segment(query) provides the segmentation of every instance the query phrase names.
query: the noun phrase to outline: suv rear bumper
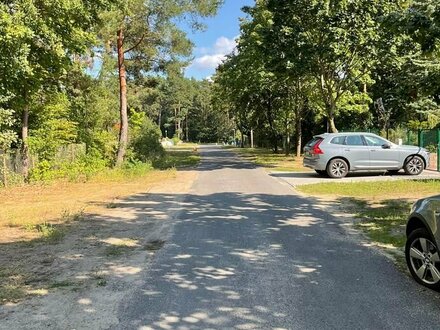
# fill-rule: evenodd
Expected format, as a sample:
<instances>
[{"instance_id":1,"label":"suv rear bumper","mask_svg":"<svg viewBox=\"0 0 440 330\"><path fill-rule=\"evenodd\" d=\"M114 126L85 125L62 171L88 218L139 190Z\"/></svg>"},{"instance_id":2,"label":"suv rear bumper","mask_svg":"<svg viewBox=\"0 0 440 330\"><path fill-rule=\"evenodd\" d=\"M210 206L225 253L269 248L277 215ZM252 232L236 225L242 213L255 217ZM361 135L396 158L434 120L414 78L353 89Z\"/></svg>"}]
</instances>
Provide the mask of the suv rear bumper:
<instances>
[{"instance_id":1,"label":"suv rear bumper","mask_svg":"<svg viewBox=\"0 0 440 330\"><path fill-rule=\"evenodd\" d=\"M324 165L323 164L322 159L318 158L312 159L314 158L304 158L303 161L303 166L315 170L326 170L326 166Z\"/></svg>"}]
</instances>

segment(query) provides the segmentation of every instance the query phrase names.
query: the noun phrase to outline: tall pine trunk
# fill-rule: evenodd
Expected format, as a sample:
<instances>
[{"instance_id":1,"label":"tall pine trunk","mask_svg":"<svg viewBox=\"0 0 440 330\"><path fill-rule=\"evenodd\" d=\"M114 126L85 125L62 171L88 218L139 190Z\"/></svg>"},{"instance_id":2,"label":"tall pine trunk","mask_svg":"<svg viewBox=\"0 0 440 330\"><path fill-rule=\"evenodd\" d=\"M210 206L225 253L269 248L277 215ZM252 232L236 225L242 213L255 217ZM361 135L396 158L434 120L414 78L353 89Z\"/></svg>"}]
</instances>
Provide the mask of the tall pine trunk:
<instances>
[{"instance_id":1,"label":"tall pine trunk","mask_svg":"<svg viewBox=\"0 0 440 330\"><path fill-rule=\"evenodd\" d=\"M124 52L123 48L124 36L123 31L121 28L117 33L117 42L118 64L119 81L120 89L120 121L119 142L117 155L116 162L116 166L119 166L123 163L126 152L128 141L128 124L127 101L127 90L126 71L124 57Z\"/></svg>"}]
</instances>

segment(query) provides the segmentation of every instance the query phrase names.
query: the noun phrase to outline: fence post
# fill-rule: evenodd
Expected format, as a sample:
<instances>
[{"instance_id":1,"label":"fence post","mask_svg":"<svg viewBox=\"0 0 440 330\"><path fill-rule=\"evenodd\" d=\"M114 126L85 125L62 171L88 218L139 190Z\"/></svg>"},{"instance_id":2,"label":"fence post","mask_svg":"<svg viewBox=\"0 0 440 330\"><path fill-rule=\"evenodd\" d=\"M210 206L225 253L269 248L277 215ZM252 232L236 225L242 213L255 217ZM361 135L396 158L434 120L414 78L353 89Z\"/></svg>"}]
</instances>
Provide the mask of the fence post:
<instances>
[{"instance_id":1,"label":"fence post","mask_svg":"<svg viewBox=\"0 0 440 330\"><path fill-rule=\"evenodd\" d=\"M418 132L418 145L419 147L423 147L424 143L424 141L423 130L419 129Z\"/></svg>"}]
</instances>

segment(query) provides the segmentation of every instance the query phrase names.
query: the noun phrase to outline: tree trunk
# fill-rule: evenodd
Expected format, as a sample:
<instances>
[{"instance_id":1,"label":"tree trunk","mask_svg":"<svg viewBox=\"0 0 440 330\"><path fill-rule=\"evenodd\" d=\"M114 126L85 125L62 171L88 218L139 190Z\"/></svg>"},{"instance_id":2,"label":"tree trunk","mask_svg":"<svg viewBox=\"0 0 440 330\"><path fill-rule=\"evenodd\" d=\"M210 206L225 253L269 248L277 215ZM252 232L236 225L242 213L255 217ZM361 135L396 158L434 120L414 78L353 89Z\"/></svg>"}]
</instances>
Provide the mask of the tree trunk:
<instances>
[{"instance_id":1,"label":"tree trunk","mask_svg":"<svg viewBox=\"0 0 440 330\"><path fill-rule=\"evenodd\" d=\"M288 156L289 156L290 152L291 141L290 140L290 124L288 118L286 118L285 123L285 134L284 145L285 155Z\"/></svg>"},{"instance_id":2,"label":"tree trunk","mask_svg":"<svg viewBox=\"0 0 440 330\"><path fill-rule=\"evenodd\" d=\"M117 33L117 41L118 63L119 82L120 88L120 123L119 142L116 162L116 166L122 165L126 152L128 141L128 124L127 101L127 91L126 70L124 60L124 53L123 46L124 38L123 31L121 28Z\"/></svg>"},{"instance_id":3,"label":"tree trunk","mask_svg":"<svg viewBox=\"0 0 440 330\"><path fill-rule=\"evenodd\" d=\"M188 122L188 115L186 115L185 124L185 139L188 144L189 140L189 130L188 125L189 127Z\"/></svg>"},{"instance_id":4,"label":"tree trunk","mask_svg":"<svg viewBox=\"0 0 440 330\"><path fill-rule=\"evenodd\" d=\"M338 131L335 125L334 118L334 116L329 114L328 120L328 124L330 133L338 133Z\"/></svg>"},{"instance_id":5,"label":"tree trunk","mask_svg":"<svg viewBox=\"0 0 440 330\"><path fill-rule=\"evenodd\" d=\"M29 152L28 140L29 122L29 106L26 104L23 110L22 119L22 133L21 137L22 141L22 173L25 180L26 181L28 180L29 176L30 159ZM26 97L25 100L27 102Z\"/></svg>"},{"instance_id":6,"label":"tree trunk","mask_svg":"<svg viewBox=\"0 0 440 330\"><path fill-rule=\"evenodd\" d=\"M296 120L296 133L297 137L296 144L296 156L297 158L301 157L302 145L302 117L298 114L297 113Z\"/></svg>"}]
</instances>

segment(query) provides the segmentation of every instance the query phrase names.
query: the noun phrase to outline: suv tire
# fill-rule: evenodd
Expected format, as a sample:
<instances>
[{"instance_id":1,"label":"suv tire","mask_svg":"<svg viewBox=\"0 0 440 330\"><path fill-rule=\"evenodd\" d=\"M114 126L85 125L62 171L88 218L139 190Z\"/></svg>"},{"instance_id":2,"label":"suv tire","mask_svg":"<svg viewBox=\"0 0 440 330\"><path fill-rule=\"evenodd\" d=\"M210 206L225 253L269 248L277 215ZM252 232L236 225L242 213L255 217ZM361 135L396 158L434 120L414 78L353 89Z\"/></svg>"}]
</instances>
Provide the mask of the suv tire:
<instances>
[{"instance_id":1,"label":"suv tire","mask_svg":"<svg viewBox=\"0 0 440 330\"><path fill-rule=\"evenodd\" d=\"M440 262L439 251L428 232L425 228L419 228L410 233L407 240L405 248L405 255L408 268L415 281L431 289L436 290L440 290Z\"/></svg>"},{"instance_id":2,"label":"suv tire","mask_svg":"<svg viewBox=\"0 0 440 330\"><path fill-rule=\"evenodd\" d=\"M339 179L343 178L347 175L349 171L349 167L346 161L342 159L338 158L337 158L330 161L327 166L327 173L329 177L334 178L339 178Z\"/></svg>"},{"instance_id":3,"label":"suv tire","mask_svg":"<svg viewBox=\"0 0 440 330\"><path fill-rule=\"evenodd\" d=\"M411 156L406 159L405 163L404 168L405 173L409 175L419 175L423 172L424 168L424 163L423 159L419 156Z\"/></svg>"}]
</instances>

